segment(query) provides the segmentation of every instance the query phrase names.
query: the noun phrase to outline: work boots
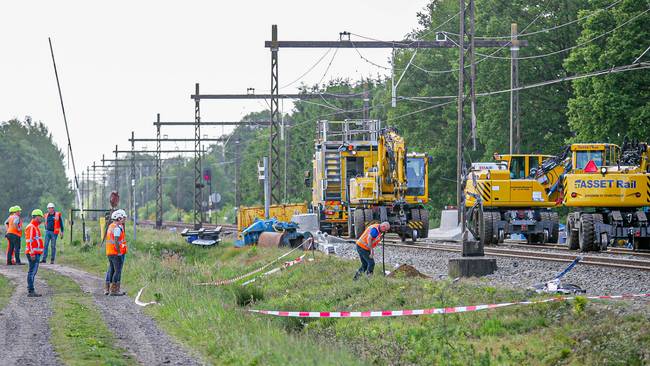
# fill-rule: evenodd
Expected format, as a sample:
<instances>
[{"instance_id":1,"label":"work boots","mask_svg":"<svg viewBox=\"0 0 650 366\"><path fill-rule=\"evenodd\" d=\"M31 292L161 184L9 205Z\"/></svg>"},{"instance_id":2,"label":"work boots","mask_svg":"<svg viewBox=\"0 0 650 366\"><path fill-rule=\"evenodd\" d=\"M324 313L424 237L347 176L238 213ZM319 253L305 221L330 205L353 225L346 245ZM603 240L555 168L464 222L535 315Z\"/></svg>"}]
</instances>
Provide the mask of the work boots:
<instances>
[{"instance_id":1,"label":"work boots","mask_svg":"<svg viewBox=\"0 0 650 366\"><path fill-rule=\"evenodd\" d=\"M121 291L120 288L120 282L116 282L118 283L111 283L110 286L111 286L110 291L110 296L122 296L126 295L126 293Z\"/></svg>"},{"instance_id":2,"label":"work boots","mask_svg":"<svg viewBox=\"0 0 650 366\"><path fill-rule=\"evenodd\" d=\"M27 295L27 297L40 297L43 295L33 292L29 292Z\"/></svg>"},{"instance_id":3,"label":"work boots","mask_svg":"<svg viewBox=\"0 0 650 366\"><path fill-rule=\"evenodd\" d=\"M110 282L105 282L104 289L104 295L109 295L111 289L110 286L111 285Z\"/></svg>"}]
</instances>

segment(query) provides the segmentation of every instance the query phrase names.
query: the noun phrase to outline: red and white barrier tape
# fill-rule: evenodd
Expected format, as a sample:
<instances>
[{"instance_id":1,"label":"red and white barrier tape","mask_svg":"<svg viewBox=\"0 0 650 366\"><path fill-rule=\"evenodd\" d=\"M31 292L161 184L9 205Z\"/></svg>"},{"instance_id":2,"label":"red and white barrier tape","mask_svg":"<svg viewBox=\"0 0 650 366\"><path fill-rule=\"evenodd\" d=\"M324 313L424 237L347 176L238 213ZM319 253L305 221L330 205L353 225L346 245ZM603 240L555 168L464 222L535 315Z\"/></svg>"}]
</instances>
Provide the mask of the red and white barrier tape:
<instances>
[{"instance_id":1,"label":"red and white barrier tape","mask_svg":"<svg viewBox=\"0 0 650 366\"><path fill-rule=\"evenodd\" d=\"M305 256L305 254L303 254L303 255L291 261L287 261L282 265L264 273L257 277L251 279L241 284L244 286L254 282L259 278L264 277L285 269L297 264L302 263Z\"/></svg>"},{"instance_id":2,"label":"red and white barrier tape","mask_svg":"<svg viewBox=\"0 0 650 366\"><path fill-rule=\"evenodd\" d=\"M559 301L572 300L576 297L556 297L542 300L501 303L497 304L491 304L451 307L408 310L361 311L349 312L348 311L336 312L310 311L285 311L263 310L248 309L247 311L262 314L283 317L327 318L358 318L381 317L392 317L422 315L458 313L469 312L519 305L529 305ZM585 298L589 299L629 299L646 297L650 297L650 293L644 294L615 295L601 296L591 296Z\"/></svg>"},{"instance_id":3,"label":"red and white barrier tape","mask_svg":"<svg viewBox=\"0 0 650 366\"><path fill-rule=\"evenodd\" d=\"M219 280L212 282L197 283L194 285L201 286L219 286L231 284L238 281L256 274L269 267L274 263L287 256L291 253L300 248L308 241L306 240L298 246L287 252L270 262L259 268L245 274L229 279Z\"/></svg>"}]
</instances>

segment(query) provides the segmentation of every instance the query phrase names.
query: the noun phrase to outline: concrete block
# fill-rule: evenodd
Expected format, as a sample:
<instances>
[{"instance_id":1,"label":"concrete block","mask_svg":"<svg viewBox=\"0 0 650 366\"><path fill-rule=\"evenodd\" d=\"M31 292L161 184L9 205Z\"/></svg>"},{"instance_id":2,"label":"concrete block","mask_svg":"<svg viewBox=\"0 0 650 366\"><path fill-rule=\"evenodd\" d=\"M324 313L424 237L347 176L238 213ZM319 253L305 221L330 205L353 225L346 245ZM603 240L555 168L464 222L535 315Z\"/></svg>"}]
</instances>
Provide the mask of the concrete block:
<instances>
[{"instance_id":1,"label":"concrete block","mask_svg":"<svg viewBox=\"0 0 650 366\"><path fill-rule=\"evenodd\" d=\"M459 222L458 221L458 211L456 210L443 210L441 213L440 229L445 230L450 230L455 228L458 227Z\"/></svg>"},{"instance_id":2,"label":"concrete block","mask_svg":"<svg viewBox=\"0 0 650 366\"><path fill-rule=\"evenodd\" d=\"M497 270L496 259L492 258L478 257L461 257L450 259L448 265L449 278L466 277L479 277L494 273Z\"/></svg>"}]
</instances>

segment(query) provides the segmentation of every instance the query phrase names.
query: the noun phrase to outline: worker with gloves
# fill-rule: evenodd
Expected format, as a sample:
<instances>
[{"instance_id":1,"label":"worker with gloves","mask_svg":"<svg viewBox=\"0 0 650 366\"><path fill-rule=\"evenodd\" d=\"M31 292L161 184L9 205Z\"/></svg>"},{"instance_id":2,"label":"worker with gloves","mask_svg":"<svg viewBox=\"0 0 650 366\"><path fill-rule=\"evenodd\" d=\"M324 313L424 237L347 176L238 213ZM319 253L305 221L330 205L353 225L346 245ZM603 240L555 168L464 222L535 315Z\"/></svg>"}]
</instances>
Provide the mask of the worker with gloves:
<instances>
[{"instance_id":1,"label":"worker with gloves","mask_svg":"<svg viewBox=\"0 0 650 366\"><path fill-rule=\"evenodd\" d=\"M120 290L121 275L124 257L128 250L127 244L125 238L125 232L124 225L127 216L124 210L120 209L113 212L111 216L112 222L107 229L106 240L106 254L109 261L109 267L105 289L105 294L112 296L122 296L126 294Z\"/></svg>"},{"instance_id":2,"label":"worker with gloves","mask_svg":"<svg viewBox=\"0 0 650 366\"><path fill-rule=\"evenodd\" d=\"M56 244L58 236L63 235L64 229L64 224L61 212L55 211L55 205L50 202L47 206L48 212L44 215L45 227L45 244L44 251L41 263L45 263L47 259L48 255L49 244L51 243L52 251L50 263L53 264L56 256Z\"/></svg>"},{"instance_id":3,"label":"worker with gloves","mask_svg":"<svg viewBox=\"0 0 650 366\"><path fill-rule=\"evenodd\" d=\"M21 216L21 210L20 206L12 206L9 211L10 215L5 222L6 228L6 237L9 243L7 253L7 265L13 265L11 264L21 265L20 254L20 249L23 225L23 222Z\"/></svg>"},{"instance_id":4,"label":"worker with gloves","mask_svg":"<svg viewBox=\"0 0 650 366\"><path fill-rule=\"evenodd\" d=\"M356 248L361 262L361 266L355 274L354 278L355 282L365 271L369 277L373 273L375 264L374 257L374 248L380 243L383 235L390 230L390 225L387 221L380 224L373 224L368 226L360 237L356 242Z\"/></svg>"},{"instance_id":5,"label":"worker with gloves","mask_svg":"<svg viewBox=\"0 0 650 366\"><path fill-rule=\"evenodd\" d=\"M41 255L43 252L44 244L41 236L40 225L43 221L43 212L39 209L32 210L32 219L29 225L25 229L26 249L25 253L29 263L29 267L27 277L28 297L39 297L42 295L35 293L34 285L35 277L37 273Z\"/></svg>"}]
</instances>

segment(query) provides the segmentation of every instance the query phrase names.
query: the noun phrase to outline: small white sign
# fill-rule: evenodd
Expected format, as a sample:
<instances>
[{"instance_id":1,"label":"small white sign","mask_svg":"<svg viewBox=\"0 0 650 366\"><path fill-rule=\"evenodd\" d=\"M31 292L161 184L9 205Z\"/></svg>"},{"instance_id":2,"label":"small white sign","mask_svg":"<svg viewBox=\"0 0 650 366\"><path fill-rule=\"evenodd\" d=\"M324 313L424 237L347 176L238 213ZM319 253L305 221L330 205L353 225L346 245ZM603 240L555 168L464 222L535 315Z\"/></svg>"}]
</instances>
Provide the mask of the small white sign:
<instances>
[{"instance_id":1,"label":"small white sign","mask_svg":"<svg viewBox=\"0 0 650 366\"><path fill-rule=\"evenodd\" d=\"M492 190L494 191L498 191L500 190L500 186L492 186Z\"/></svg>"},{"instance_id":2,"label":"small white sign","mask_svg":"<svg viewBox=\"0 0 650 366\"><path fill-rule=\"evenodd\" d=\"M538 191L533 191L532 195L533 199L533 201L542 201L542 192Z\"/></svg>"}]
</instances>

